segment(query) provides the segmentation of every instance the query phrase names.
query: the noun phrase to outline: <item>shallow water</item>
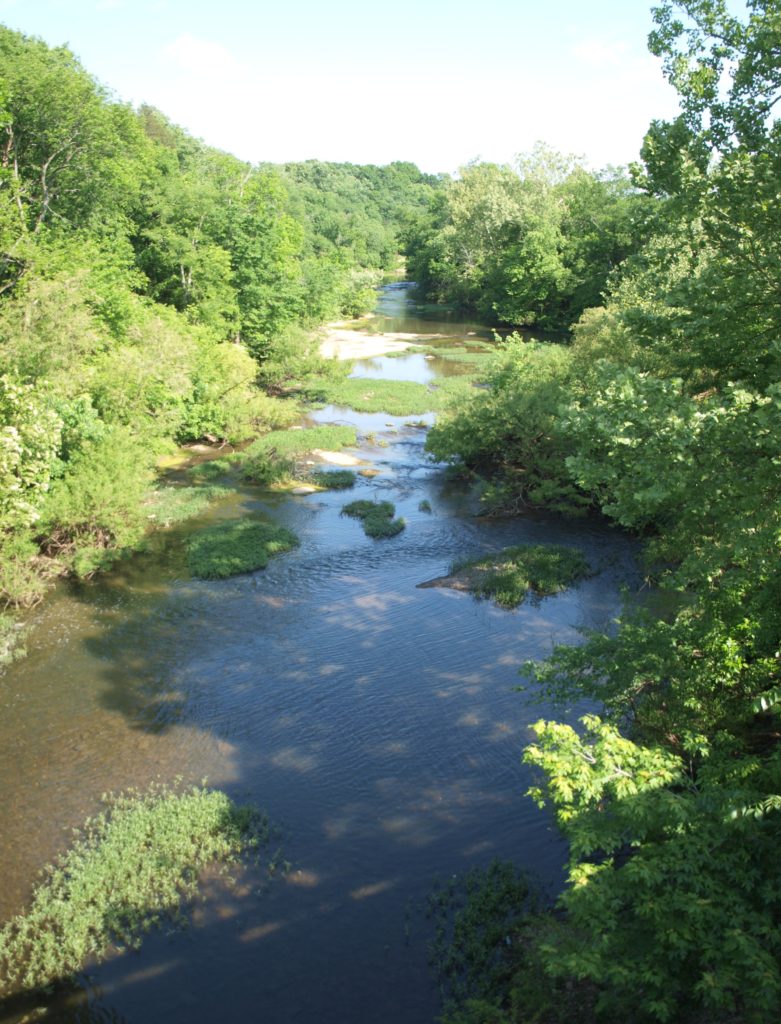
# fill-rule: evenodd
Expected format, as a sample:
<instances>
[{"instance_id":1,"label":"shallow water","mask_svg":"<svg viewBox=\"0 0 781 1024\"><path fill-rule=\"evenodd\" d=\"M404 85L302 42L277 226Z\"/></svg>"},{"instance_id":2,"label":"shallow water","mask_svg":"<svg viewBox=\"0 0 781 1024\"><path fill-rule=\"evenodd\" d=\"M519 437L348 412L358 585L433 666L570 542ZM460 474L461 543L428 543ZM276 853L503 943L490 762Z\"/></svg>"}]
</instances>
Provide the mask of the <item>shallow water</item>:
<instances>
[{"instance_id":1,"label":"shallow water","mask_svg":"<svg viewBox=\"0 0 781 1024\"><path fill-rule=\"evenodd\" d=\"M330 407L312 414L317 422L350 422L372 437L353 452L380 473L349 492L273 497L248 488L212 509L204 520L262 510L300 535L301 548L272 562L265 571L220 582L191 581L184 570L181 538L200 523L155 537L150 549L95 583L62 587L33 615L28 658L0 677L0 917L23 906L37 869L67 843L68 830L97 808L101 793L158 779L208 782L264 807L282 830L282 849L292 871L259 895L250 873L233 892L217 885L188 931L149 936L141 951L93 969L73 997L50 1003L44 1019L55 1021L197 1022L262 1020L267 1024L432 1024L440 1006L426 963L426 923L418 909L434 879L509 856L553 889L560 883L565 848L547 818L523 795L532 778L519 760L530 723L549 712L516 692L519 663L545 654L554 642L576 640L578 627L603 627L617 614L620 586L637 584L631 541L598 523L534 515L513 519L475 518L475 498L424 456L425 431L400 418ZM415 586L444 572L455 558L529 540L582 546L596 574L562 595L507 612L452 591ZM408 525L398 537L375 542L339 510L346 501L364 497L393 501ZM392 285L379 304L404 331L416 330L402 315L409 293ZM418 379L428 366L419 355L371 362ZM469 338L470 325L448 325L453 337ZM8 1005L0 1020L20 1020L19 1007ZM578 709L558 710L556 716L574 718Z\"/></svg>"}]
</instances>

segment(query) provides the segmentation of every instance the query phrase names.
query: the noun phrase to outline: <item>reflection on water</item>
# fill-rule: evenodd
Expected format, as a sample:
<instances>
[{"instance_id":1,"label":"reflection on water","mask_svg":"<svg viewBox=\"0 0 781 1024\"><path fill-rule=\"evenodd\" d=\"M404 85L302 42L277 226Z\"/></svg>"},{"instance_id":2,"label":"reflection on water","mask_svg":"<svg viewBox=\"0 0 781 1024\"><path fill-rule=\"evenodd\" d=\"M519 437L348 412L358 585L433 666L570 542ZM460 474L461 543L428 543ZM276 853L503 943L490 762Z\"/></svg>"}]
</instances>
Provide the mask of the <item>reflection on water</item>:
<instances>
[{"instance_id":1,"label":"reflection on water","mask_svg":"<svg viewBox=\"0 0 781 1024\"><path fill-rule=\"evenodd\" d=\"M0 678L0 833L2 837L0 910L5 916L22 905L38 867L67 842L68 830L96 808L102 791L180 775L189 781L206 776L236 798L258 802L282 828L291 873L259 896L252 870L233 891L215 883L190 932L152 935L141 950L93 970L84 990L53 1005L46 1020L112 1020L138 1024L262 1020L270 1024L431 1023L439 1010L426 965L424 924L404 908L424 897L434 879L502 855L528 867L550 886L558 885L564 850L549 821L523 795L531 780L519 758L529 724L545 713L515 693L520 662L547 653L555 641L576 640L578 627L602 627L617 613L620 585L635 582L630 542L599 524L537 516L511 520L475 518L472 497L424 457L425 432L399 418L331 408L314 413L314 420L355 422L361 433L375 435L355 453L380 472L350 492L272 498L247 489L211 511L211 517L263 509L300 534L301 546L259 573L219 582L192 581L182 568L181 531L158 537L152 549L94 584L61 588L33 617L29 658ZM579 544L598 572L567 593L509 613L450 590L417 589L415 584L442 574L453 559L524 541ZM397 538L375 542L339 510L351 498L391 499L408 526ZM406 289L394 288L382 300L398 304ZM20 1019L12 1006L4 1019Z\"/></svg>"},{"instance_id":2,"label":"reflection on water","mask_svg":"<svg viewBox=\"0 0 781 1024\"><path fill-rule=\"evenodd\" d=\"M373 316L368 322L369 328L377 331L410 333L466 340L470 338L491 339L494 334L493 329L464 320L460 313L418 301L415 286L407 282L399 282L386 286L381 290Z\"/></svg>"}]
</instances>

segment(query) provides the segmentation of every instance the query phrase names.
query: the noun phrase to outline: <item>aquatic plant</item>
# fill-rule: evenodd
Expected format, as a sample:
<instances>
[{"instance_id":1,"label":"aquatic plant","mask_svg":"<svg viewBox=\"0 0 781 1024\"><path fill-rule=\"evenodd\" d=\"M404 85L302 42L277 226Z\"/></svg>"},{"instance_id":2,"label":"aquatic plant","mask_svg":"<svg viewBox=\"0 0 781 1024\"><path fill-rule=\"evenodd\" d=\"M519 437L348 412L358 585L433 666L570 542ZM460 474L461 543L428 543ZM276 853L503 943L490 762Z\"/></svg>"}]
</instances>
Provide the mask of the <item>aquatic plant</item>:
<instances>
[{"instance_id":1,"label":"aquatic plant","mask_svg":"<svg viewBox=\"0 0 781 1024\"><path fill-rule=\"evenodd\" d=\"M395 416L420 415L424 413L443 409L455 395L468 393L472 386L473 374L465 374L450 378L437 378L429 385L411 381L356 378L349 378L338 382L320 381L310 384L307 394L311 401L348 407L364 413L383 413Z\"/></svg>"},{"instance_id":2,"label":"aquatic plant","mask_svg":"<svg viewBox=\"0 0 781 1024\"><path fill-rule=\"evenodd\" d=\"M187 476L195 482L200 484L214 481L223 477L230 471L231 465L231 455L223 455L216 458L203 461L188 468L187 472Z\"/></svg>"},{"instance_id":3,"label":"aquatic plant","mask_svg":"<svg viewBox=\"0 0 781 1024\"><path fill-rule=\"evenodd\" d=\"M361 520L365 534L376 539L395 536L403 530L406 524L403 518L394 519L395 507L392 502L375 502L364 499L360 499L346 505L342 509L342 514Z\"/></svg>"},{"instance_id":4,"label":"aquatic plant","mask_svg":"<svg viewBox=\"0 0 781 1024\"><path fill-rule=\"evenodd\" d=\"M229 494L229 489L218 486L205 486L183 487L167 486L152 491L146 503L148 518L161 526L166 527L199 515L209 504Z\"/></svg>"},{"instance_id":5,"label":"aquatic plant","mask_svg":"<svg viewBox=\"0 0 781 1024\"><path fill-rule=\"evenodd\" d=\"M314 484L320 487L337 490L342 489L350 489L355 485L357 477L355 471L344 469L329 470L317 469L310 472L310 478Z\"/></svg>"},{"instance_id":6,"label":"aquatic plant","mask_svg":"<svg viewBox=\"0 0 781 1024\"><path fill-rule=\"evenodd\" d=\"M597 992L592 984L572 979L563 982L550 977L539 949L562 926L541 892L521 869L509 862L494 860L486 869L474 868L462 875L453 875L443 884L437 884L426 900L426 915L434 924L434 936L429 945L429 964L436 973L443 1006L441 1024L594 1024Z\"/></svg>"},{"instance_id":7,"label":"aquatic plant","mask_svg":"<svg viewBox=\"0 0 781 1024\"><path fill-rule=\"evenodd\" d=\"M187 541L188 565L193 575L205 579L220 579L265 568L272 556L286 552L298 545L299 540L291 531L268 522L253 520L241 520L217 523L198 532Z\"/></svg>"},{"instance_id":8,"label":"aquatic plant","mask_svg":"<svg viewBox=\"0 0 781 1024\"><path fill-rule=\"evenodd\" d=\"M523 603L530 591L538 596L548 596L559 592L589 572L588 561L579 549L558 545L522 545L507 548L480 558L455 562L450 569L451 576L457 573L466 575L468 588L477 598L491 598L501 607L514 608Z\"/></svg>"},{"instance_id":9,"label":"aquatic plant","mask_svg":"<svg viewBox=\"0 0 781 1024\"><path fill-rule=\"evenodd\" d=\"M139 947L142 935L162 922L164 916L181 916L183 903L197 892L199 871L211 863L229 864L268 840L267 819L252 808L236 806L223 792L196 786L180 792L157 784L144 792L131 791L105 798L107 809L85 823L70 850L58 862L46 868L28 909L0 928L0 991L40 987L79 971L89 958L103 959L112 947Z\"/></svg>"},{"instance_id":10,"label":"aquatic plant","mask_svg":"<svg viewBox=\"0 0 781 1024\"><path fill-rule=\"evenodd\" d=\"M356 444L356 432L354 427L335 424L328 424L309 428L272 431L256 439L244 453L249 459L261 453L273 454L277 458L290 457L308 452L318 448L329 449L337 449Z\"/></svg>"}]
</instances>

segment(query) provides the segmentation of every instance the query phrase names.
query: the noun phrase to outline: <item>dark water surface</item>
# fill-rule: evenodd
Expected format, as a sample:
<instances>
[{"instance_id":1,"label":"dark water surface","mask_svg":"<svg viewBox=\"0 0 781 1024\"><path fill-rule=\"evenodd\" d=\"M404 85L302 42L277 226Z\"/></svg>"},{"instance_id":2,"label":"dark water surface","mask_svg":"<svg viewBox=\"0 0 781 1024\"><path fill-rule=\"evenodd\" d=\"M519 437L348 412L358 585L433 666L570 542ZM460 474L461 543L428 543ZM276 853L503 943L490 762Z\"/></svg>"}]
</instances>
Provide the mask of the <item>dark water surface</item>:
<instances>
[{"instance_id":1,"label":"dark water surface","mask_svg":"<svg viewBox=\"0 0 781 1024\"><path fill-rule=\"evenodd\" d=\"M523 795L532 778L519 761L530 723L549 712L514 691L521 661L546 654L554 641L576 640L578 627L600 627L617 614L621 585L636 583L631 542L600 524L534 515L520 519L475 518L475 501L424 456L425 431L383 414L367 416L332 407L314 414L317 421L351 422L375 437L353 453L381 472L349 492L275 498L247 489L210 511L210 519L262 509L299 534L302 546L258 573L222 582L191 581L183 568L180 532L157 536L151 550L93 584L61 587L33 616L28 658L0 679L0 918L21 908L39 867L67 844L68 830L98 808L101 793L160 779L208 780L237 798L260 804L281 828L283 854L293 869L260 894L250 873L231 891L215 884L188 931L148 936L142 949L96 968L71 1000L60 1000L35 1019L160 1024L262 1021L267 1024L432 1024L440 1006L426 963L426 923L417 908L434 880L504 856L530 869L551 889L559 884L565 851L549 820ZM444 573L455 558L525 541L581 545L597 573L565 594L508 612L450 590L416 589L417 584ZM358 521L339 516L345 501L364 497L394 501L408 528L393 540L366 538ZM393 285L382 293L380 328L449 335L467 342L474 326L404 318L408 289ZM357 373L425 376L430 366L418 355L359 364ZM22 1019L10 1005L0 1019Z\"/></svg>"}]
</instances>

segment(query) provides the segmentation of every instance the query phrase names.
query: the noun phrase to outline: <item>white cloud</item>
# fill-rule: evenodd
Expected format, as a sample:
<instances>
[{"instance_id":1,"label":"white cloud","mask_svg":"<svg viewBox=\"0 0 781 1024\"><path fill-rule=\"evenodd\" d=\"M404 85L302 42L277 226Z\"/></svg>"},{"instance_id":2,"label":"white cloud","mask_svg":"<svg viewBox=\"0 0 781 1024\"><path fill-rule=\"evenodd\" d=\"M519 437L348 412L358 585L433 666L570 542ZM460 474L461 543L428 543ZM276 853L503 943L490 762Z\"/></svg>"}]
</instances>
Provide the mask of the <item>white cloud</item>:
<instances>
[{"instance_id":1,"label":"white cloud","mask_svg":"<svg viewBox=\"0 0 781 1024\"><path fill-rule=\"evenodd\" d=\"M95 7L96 11L102 12L105 11L109 11L119 9L124 5L123 0L99 0Z\"/></svg>"},{"instance_id":2,"label":"white cloud","mask_svg":"<svg viewBox=\"0 0 781 1024\"><path fill-rule=\"evenodd\" d=\"M184 33L162 50L163 55L180 71L200 74L235 75L243 71L243 66L227 48L218 43L199 39L188 33Z\"/></svg>"}]
</instances>

